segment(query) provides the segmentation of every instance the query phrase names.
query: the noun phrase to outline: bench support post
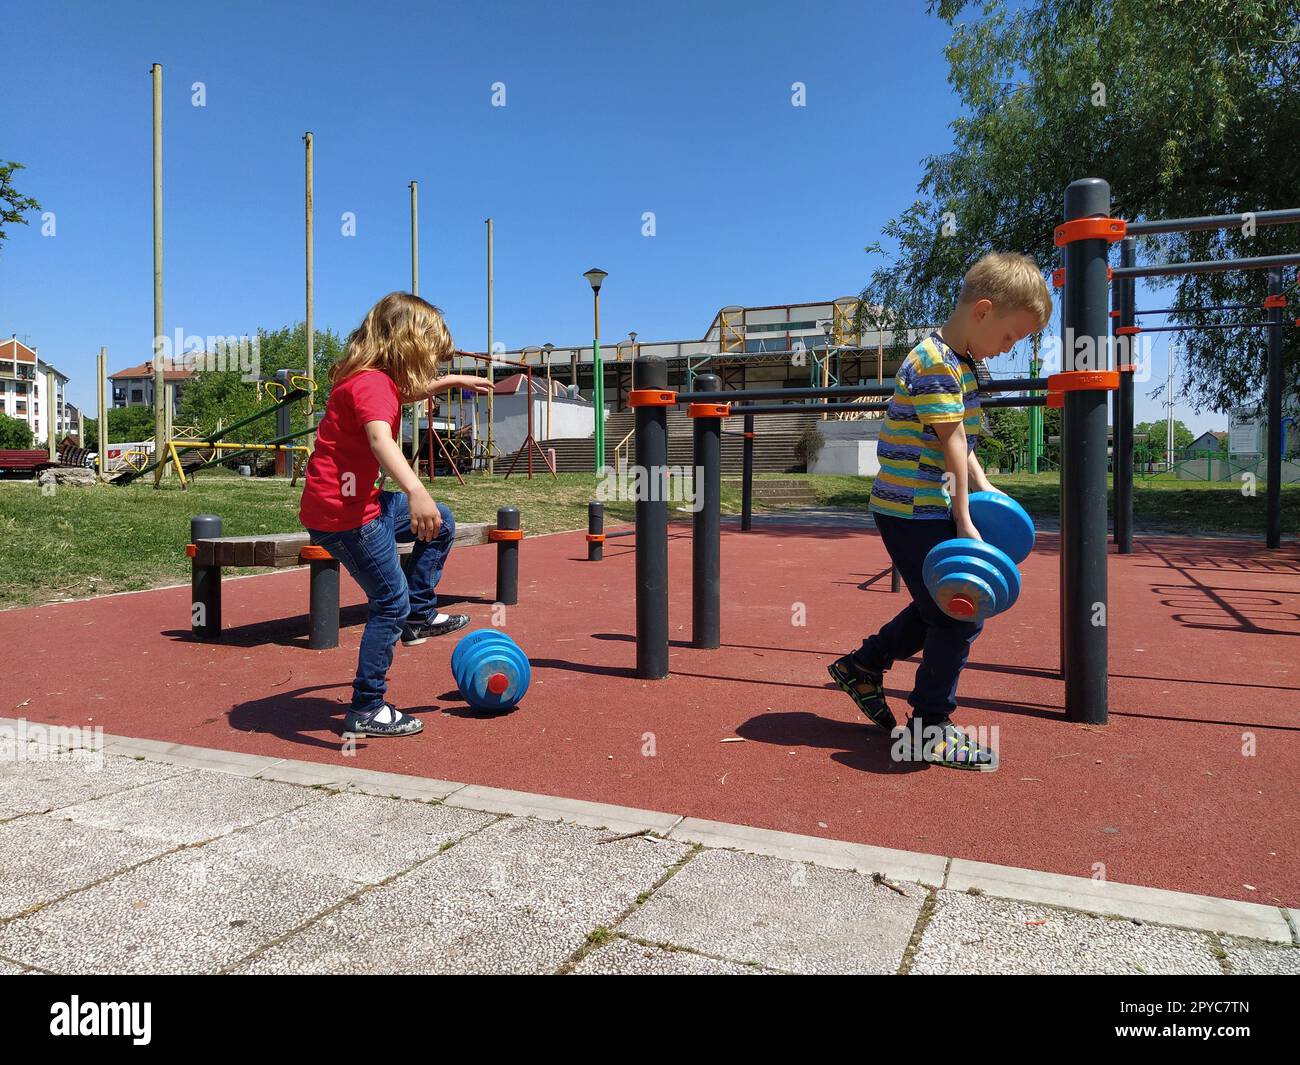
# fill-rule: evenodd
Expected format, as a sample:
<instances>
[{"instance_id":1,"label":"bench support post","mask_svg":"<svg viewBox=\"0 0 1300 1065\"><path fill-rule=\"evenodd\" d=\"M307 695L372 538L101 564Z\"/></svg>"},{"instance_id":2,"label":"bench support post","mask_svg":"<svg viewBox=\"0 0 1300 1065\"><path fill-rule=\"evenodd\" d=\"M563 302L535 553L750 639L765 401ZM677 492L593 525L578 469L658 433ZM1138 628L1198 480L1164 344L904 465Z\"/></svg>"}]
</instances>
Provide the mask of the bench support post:
<instances>
[{"instance_id":1,"label":"bench support post","mask_svg":"<svg viewBox=\"0 0 1300 1065\"><path fill-rule=\"evenodd\" d=\"M340 587L339 563L336 559L330 558L310 561L309 634L309 647L313 649L329 649L337 647L339 642L339 609Z\"/></svg>"},{"instance_id":2,"label":"bench support post","mask_svg":"<svg viewBox=\"0 0 1300 1065\"><path fill-rule=\"evenodd\" d=\"M221 633L221 567L217 565L199 565L196 555L192 559L191 630L194 637L201 640L219 640ZM191 517L190 543L195 544L201 539L216 538L222 536L222 519L217 515L204 514Z\"/></svg>"}]
</instances>

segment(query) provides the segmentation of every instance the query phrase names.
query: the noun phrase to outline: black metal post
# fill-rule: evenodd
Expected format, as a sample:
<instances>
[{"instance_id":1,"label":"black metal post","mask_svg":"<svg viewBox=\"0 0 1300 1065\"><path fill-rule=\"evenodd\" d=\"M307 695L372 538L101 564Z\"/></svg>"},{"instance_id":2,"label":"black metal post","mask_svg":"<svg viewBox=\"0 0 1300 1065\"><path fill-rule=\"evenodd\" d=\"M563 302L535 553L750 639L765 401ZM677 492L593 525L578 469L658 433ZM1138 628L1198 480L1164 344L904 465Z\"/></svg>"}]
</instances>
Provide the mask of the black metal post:
<instances>
[{"instance_id":1,"label":"black metal post","mask_svg":"<svg viewBox=\"0 0 1300 1065\"><path fill-rule=\"evenodd\" d=\"M518 603L519 538L504 538L497 540L497 572L496 601L505 605L513 605ZM498 508L496 530L514 532L521 529L519 508L510 506Z\"/></svg>"},{"instance_id":2,"label":"black metal post","mask_svg":"<svg viewBox=\"0 0 1300 1065\"><path fill-rule=\"evenodd\" d=\"M896 593L900 591L900 575L896 567L891 565L891 592Z\"/></svg>"},{"instance_id":3,"label":"black metal post","mask_svg":"<svg viewBox=\"0 0 1300 1065\"><path fill-rule=\"evenodd\" d=\"M1130 335L1123 338L1117 348L1124 356L1119 366L1120 384L1116 394L1116 403L1114 464L1116 545L1119 554L1132 554L1133 516L1134 409L1134 375L1136 371L1137 339ZM1135 305L1136 283L1132 278L1115 283L1115 290L1120 296L1120 326L1130 327L1135 324ZM1121 242L1120 261L1122 266L1133 266L1136 260L1135 238L1127 238Z\"/></svg>"},{"instance_id":4,"label":"black metal post","mask_svg":"<svg viewBox=\"0 0 1300 1065\"><path fill-rule=\"evenodd\" d=\"M1070 663L1065 684L1065 705L1067 720L1097 724L1107 723L1107 413L1107 392L1101 388L1073 389L1065 392L1062 423L1065 427L1062 549L1065 569L1064 596L1065 641ZM1065 277L1062 317L1065 370L1097 371L1107 368L1101 358L1109 337L1107 257L1109 244L1102 236L1072 241L1064 245ZM1065 193L1065 221L1110 215L1110 187L1104 179L1087 178L1070 183Z\"/></svg>"},{"instance_id":5,"label":"black metal post","mask_svg":"<svg viewBox=\"0 0 1300 1065\"><path fill-rule=\"evenodd\" d=\"M1266 546L1271 549L1280 547L1281 537L1282 392L1283 388L1282 361L1282 307L1274 306L1267 309L1269 325L1268 336L1267 428ZM1282 270L1276 269L1269 273L1268 292L1270 296L1280 296L1283 290Z\"/></svg>"},{"instance_id":6,"label":"black metal post","mask_svg":"<svg viewBox=\"0 0 1300 1065\"><path fill-rule=\"evenodd\" d=\"M603 503L598 501L591 501L588 505L588 561L603 561L604 516L603 511Z\"/></svg>"},{"instance_id":7,"label":"black metal post","mask_svg":"<svg viewBox=\"0 0 1300 1065\"><path fill-rule=\"evenodd\" d=\"M200 566L196 555L192 560L191 630L194 637L203 640L219 640L221 635L221 576L221 566ZM202 514L192 517L190 528L190 543L197 544L199 539L215 538L222 536L222 519L218 515Z\"/></svg>"},{"instance_id":8,"label":"black metal post","mask_svg":"<svg viewBox=\"0 0 1300 1065\"><path fill-rule=\"evenodd\" d=\"M635 504L636 526L636 675L642 679L662 679L668 676L668 583L667 474L668 447L666 406L638 402L634 392L636 445L636 470L633 482L637 487ZM667 365L660 356L642 356L635 361L637 392L667 391Z\"/></svg>"},{"instance_id":9,"label":"black metal post","mask_svg":"<svg viewBox=\"0 0 1300 1065\"><path fill-rule=\"evenodd\" d=\"M721 417L713 415L698 415L693 418L694 465L693 482L695 491L692 548L692 645L697 648L710 649L720 647L720 507L721 485ZM721 390L721 378L713 373L696 376L696 386L703 391Z\"/></svg>"},{"instance_id":10,"label":"black metal post","mask_svg":"<svg viewBox=\"0 0 1300 1065\"><path fill-rule=\"evenodd\" d=\"M743 421L744 429L742 485L742 504L741 527L742 531L750 531L752 524L754 442L755 436L753 415L745 415Z\"/></svg>"},{"instance_id":11,"label":"black metal post","mask_svg":"<svg viewBox=\"0 0 1300 1065\"><path fill-rule=\"evenodd\" d=\"M340 583L339 564L336 559L313 559L309 564L310 576L309 607L309 647L313 649L329 649L339 646L339 615Z\"/></svg>"}]
</instances>

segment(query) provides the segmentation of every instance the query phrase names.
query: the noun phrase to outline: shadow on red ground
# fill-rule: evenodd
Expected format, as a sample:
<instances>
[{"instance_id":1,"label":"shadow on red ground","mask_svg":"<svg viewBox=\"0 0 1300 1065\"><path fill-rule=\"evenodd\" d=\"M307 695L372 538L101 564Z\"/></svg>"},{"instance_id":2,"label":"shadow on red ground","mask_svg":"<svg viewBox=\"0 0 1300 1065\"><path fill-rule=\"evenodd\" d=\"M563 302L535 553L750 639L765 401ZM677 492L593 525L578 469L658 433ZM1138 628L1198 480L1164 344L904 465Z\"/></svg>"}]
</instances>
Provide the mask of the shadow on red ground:
<instances>
[{"instance_id":1,"label":"shadow on red ground","mask_svg":"<svg viewBox=\"0 0 1300 1065\"><path fill-rule=\"evenodd\" d=\"M690 527L676 525L670 543L671 678L651 683L634 678L633 538L612 538L602 563L587 563L582 533L531 538L522 545L521 604L506 611L506 627L533 660L533 686L520 709L491 717L472 712L458 699L448 666L454 638L396 652L390 695L427 724L419 737L361 742L353 757L341 754L339 738L366 607L346 576L341 647L320 653L306 648L307 573L301 569L226 581L222 643L195 643L188 634L189 589L180 587L0 613L0 642L6 656L0 712L38 722L100 726L110 733L432 777L660 810L799 833L1273 904L1300 905L1300 822L1295 815L1300 753L1300 552L1235 541L1150 538L1110 562L1110 725L1100 728L1066 723L1059 670L1057 537L1048 533L1024 566L1024 593L1014 610L988 623L962 681L960 723L997 730L1002 769L980 775L894 763L887 734L870 726L829 682L824 668L905 604L889 591L888 561L878 538L869 530L772 526L723 532L723 647L709 652L690 647ZM443 577L444 604L471 614L474 628L492 623L494 547L459 548ZM916 664L908 661L890 672L888 687L900 719Z\"/></svg>"}]
</instances>

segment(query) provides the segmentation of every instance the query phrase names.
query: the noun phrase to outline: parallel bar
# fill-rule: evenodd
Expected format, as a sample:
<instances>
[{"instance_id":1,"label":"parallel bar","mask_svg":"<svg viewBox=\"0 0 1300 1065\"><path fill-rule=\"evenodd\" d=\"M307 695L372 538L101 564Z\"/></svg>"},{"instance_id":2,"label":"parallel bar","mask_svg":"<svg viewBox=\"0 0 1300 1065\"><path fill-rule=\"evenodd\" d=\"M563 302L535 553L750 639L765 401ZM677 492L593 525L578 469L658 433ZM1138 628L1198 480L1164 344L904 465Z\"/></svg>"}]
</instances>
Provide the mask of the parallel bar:
<instances>
[{"instance_id":1,"label":"parallel bar","mask_svg":"<svg viewBox=\"0 0 1300 1065\"><path fill-rule=\"evenodd\" d=\"M1300 253L1193 262L1177 264L1156 264L1140 266L1113 268L1112 278L1116 280L1130 278L1224 272L1239 270L1266 269L1289 266L1300 265Z\"/></svg>"},{"instance_id":2,"label":"parallel bar","mask_svg":"<svg viewBox=\"0 0 1300 1065\"><path fill-rule=\"evenodd\" d=\"M1115 540L1119 554L1132 554L1134 427L1134 371L1128 370L1120 373L1120 386L1115 395L1114 441L1113 479L1115 488ZM1134 325L1136 282L1129 278L1114 287L1120 311L1118 325L1129 326ZM1120 261L1125 267L1136 262L1136 240L1127 237L1121 244ZM1134 360L1130 356L1124 359L1125 364L1132 365ZM1117 351L1127 351L1132 347L1128 343ZM1131 336L1115 340L1131 341Z\"/></svg>"},{"instance_id":3,"label":"parallel bar","mask_svg":"<svg viewBox=\"0 0 1300 1065\"><path fill-rule=\"evenodd\" d=\"M1024 408L1045 406L1047 398L1045 394L1024 396L999 396L981 399L981 408Z\"/></svg>"},{"instance_id":4,"label":"parallel bar","mask_svg":"<svg viewBox=\"0 0 1300 1065\"><path fill-rule=\"evenodd\" d=\"M1063 518L1062 526L1064 650L1068 656L1065 689L1066 718L1073 722L1105 724L1108 718L1107 459L1108 396L1103 389L1066 391L1062 420ZM1061 327L1067 368L1073 366L1080 344L1097 351L1105 350L1109 338L1108 243L1102 238L1087 238L1064 246L1065 278ZM1065 191L1065 221L1110 215L1110 186L1103 179L1089 178L1072 182Z\"/></svg>"},{"instance_id":5,"label":"parallel bar","mask_svg":"<svg viewBox=\"0 0 1300 1065\"><path fill-rule=\"evenodd\" d=\"M703 402L728 402L737 403L758 400L791 399L831 399L844 397L871 396L887 397L894 395L894 385L869 385L734 390L700 391L678 393L678 403ZM980 392L1002 392L1042 390L1047 388L1047 379L1030 377L995 380L980 386Z\"/></svg>"},{"instance_id":6,"label":"parallel bar","mask_svg":"<svg viewBox=\"0 0 1300 1065\"><path fill-rule=\"evenodd\" d=\"M1168 219L1161 219L1127 222L1126 229L1128 236L1181 232L1190 232L1243 227L1249 219L1256 226L1300 223L1300 209L1281 209L1276 210Z\"/></svg>"},{"instance_id":7,"label":"parallel bar","mask_svg":"<svg viewBox=\"0 0 1300 1065\"><path fill-rule=\"evenodd\" d=\"M1188 314L1193 313L1233 310L1231 311L1260 309L1259 304L1228 304L1182 309L1174 308L1143 310L1134 310L1135 316L1152 315ZM1134 263L1125 264L1121 256L1121 265L1134 265L1136 261L1134 257Z\"/></svg>"},{"instance_id":8,"label":"parallel bar","mask_svg":"<svg viewBox=\"0 0 1300 1065\"><path fill-rule=\"evenodd\" d=\"M1266 531L1266 546L1272 550L1280 546L1281 532L1282 393L1283 389L1282 354L1282 307L1273 307L1267 311L1271 327L1268 336L1267 446ZM1269 295L1279 295L1283 289L1282 270L1276 269L1269 274Z\"/></svg>"},{"instance_id":9,"label":"parallel bar","mask_svg":"<svg viewBox=\"0 0 1300 1065\"><path fill-rule=\"evenodd\" d=\"M744 433L742 479L742 506L741 527L742 531L749 531L752 526L754 437L754 419L752 414L745 414L743 420Z\"/></svg>"},{"instance_id":10,"label":"parallel bar","mask_svg":"<svg viewBox=\"0 0 1300 1065\"><path fill-rule=\"evenodd\" d=\"M1209 323L1195 324L1169 325L1151 327L1145 326L1141 327L1141 333L1170 332L1193 330L1205 330L1265 327L1273 324L1268 321L1258 321L1254 322Z\"/></svg>"},{"instance_id":11,"label":"parallel bar","mask_svg":"<svg viewBox=\"0 0 1300 1065\"><path fill-rule=\"evenodd\" d=\"M829 404L813 403L757 405L747 404L732 407L732 415L751 417L758 414L786 414L836 412L885 412L889 404L882 402L875 403L851 403Z\"/></svg>"},{"instance_id":12,"label":"parallel bar","mask_svg":"<svg viewBox=\"0 0 1300 1065\"><path fill-rule=\"evenodd\" d=\"M635 407L636 463L641 473L635 504L636 526L636 677L643 679L661 679L668 676L668 524L666 470L668 458L667 408L660 406ZM644 356L637 359L635 364L636 382L641 389L667 389L667 363L659 356Z\"/></svg>"},{"instance_id":13,"label":"parallel bar","mask_svg":"<svg viewBox=\"0 0 1300 1065\"><path fill-rule=\"evenodd\" d=\"M697 417L693 419L694 463L694 506L692 548L692 643L695 648L711 649L720 647L720 563L721 417ZM696 379L704 389L715 390L721 389L721 377L713 374L701 374Z\"/></svg>"}]
</instances>

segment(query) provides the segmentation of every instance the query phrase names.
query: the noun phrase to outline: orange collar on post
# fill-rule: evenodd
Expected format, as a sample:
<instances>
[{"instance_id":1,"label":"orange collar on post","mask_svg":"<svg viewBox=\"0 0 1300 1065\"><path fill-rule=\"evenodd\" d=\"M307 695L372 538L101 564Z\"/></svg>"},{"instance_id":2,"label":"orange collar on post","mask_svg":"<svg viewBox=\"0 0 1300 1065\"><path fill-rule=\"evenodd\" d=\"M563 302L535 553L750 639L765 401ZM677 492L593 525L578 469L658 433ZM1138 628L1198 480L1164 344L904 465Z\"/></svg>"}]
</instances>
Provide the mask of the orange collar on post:
<instances>
[{"instance_id":1,"label":"orange collar on post","mask_svg":"<svg viewBox=\"0 0 1300 1065\"><path fill-rule=\"evenodd\" d=\"M628 400L629 406L634 408L644 406L672 406L677 404L676 392L670 390L650 389L634 389L629 393Z\"/></svg>"},{"instance_id":2,"label":"orange collar on post","mask_svg":"<svg viewBox=\"0 0 1300 1065\"><path fill-rule=\"evenodd\" d=\"M300 549L299 556L300 562L322 561L334 558L327 549L318 545L307 545Z\"/></svg>"},{"instance_id":3,"label":"orange collar on post","mask_svg":"<svg viewBox=\"0 0 1300 1065\"><path fill-rule=\"evenodd\" d=\"M1069 371L1051 375L1048 379L1048 393L1062 393L1070 391L1093 390L1116 390L1119 386L1119 373L1115 371Z\"/></svg>"},{"instance_id":4,"label":"orange collar on post","mask_svg":"<svg viewBox=\"0 0 1300 1065\"><path fill-rule=\"evenodd\" d=\"M523 531L518 529L509 529L491 528L486 531L489 542L518 541L523 538Z\"/></svg>"},{"instance_id":5,"label":"orange collar on post","mask_svg":"<svg viewBox=\"0 0 1300 1065\"><path fill-rule=\"evenodd\" d=\"M705 417L725 418L730 416L730 404L724 403L689 403L687 414L690 418Z\"/></svg>"},{"instance_id":6,"label":"orange collar on post","mask_svg":"<svg viewBox=\"0 0 1300 1065\"><path fill-rule=\"evenodd\" d=\"M1078 241L1090 239L1102 239L1113 243L1125 238L1127 225L1126 220L1102 216L1077 219L1066 222L1056 227L1054 234L1054 244L1058 247Z\"/></svg>"}]
</instances>

